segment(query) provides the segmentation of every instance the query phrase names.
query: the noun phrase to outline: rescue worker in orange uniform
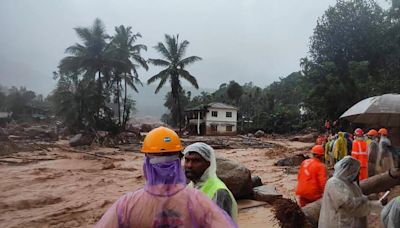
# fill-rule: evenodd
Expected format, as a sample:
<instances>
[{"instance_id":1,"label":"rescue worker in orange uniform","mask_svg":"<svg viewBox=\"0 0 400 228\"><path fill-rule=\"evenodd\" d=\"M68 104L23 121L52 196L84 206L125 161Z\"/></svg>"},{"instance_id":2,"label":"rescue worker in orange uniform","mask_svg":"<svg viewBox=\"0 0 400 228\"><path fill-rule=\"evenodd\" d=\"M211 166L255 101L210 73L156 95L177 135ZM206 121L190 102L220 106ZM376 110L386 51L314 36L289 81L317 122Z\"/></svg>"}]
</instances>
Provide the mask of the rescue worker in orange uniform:
<instances>
[{"instance_id":1,"label":"rescue worker in orange uniform","mask_svg":"<svg viewBox=\"0 0 400 228\"><path fill-rule=\"evenodd\" d=\"M353 140L352 147L352 151L351 156L356 159L360 162L360 170L359 179L360 181L368 178L368 158L367 143L364 138L364 133L362 129L358 128L357 128L354 133L355 133L355 140Z\"/></svg>"},{"instance_id":2,"label":"rescue worker in orange uniform","mask_svg":"<svg viewBox=\"0 0 400 228\"><path fill-rule=\"evenodd\" d=\"M296 194L299 200L299 205L302 207L321 198L323 195L324 190L327 179L327 173L326 168L323 162L324 152L324 148L320 145L316 145L312 148L311 152L313 155L313 157L302 162L299 170L298 177L298 182L296 190Z\"/></svg>"}]
</instances>

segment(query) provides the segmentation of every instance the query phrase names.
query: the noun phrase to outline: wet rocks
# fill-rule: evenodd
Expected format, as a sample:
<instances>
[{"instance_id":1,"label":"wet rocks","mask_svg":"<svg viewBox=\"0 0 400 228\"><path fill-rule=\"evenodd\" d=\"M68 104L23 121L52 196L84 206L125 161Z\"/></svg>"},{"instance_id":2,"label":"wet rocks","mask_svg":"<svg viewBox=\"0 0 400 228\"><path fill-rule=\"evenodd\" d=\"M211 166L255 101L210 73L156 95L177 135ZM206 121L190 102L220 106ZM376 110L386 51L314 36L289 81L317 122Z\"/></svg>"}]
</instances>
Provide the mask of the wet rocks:
<instances>
[{"instance_id":1,"label":"wet rocks","mask_svg":"<svg viewBox=\"0 0 400 228\"><path fill-rule=\"evenodd\" d=\"M72 137L69 141L69 145L72 147L80 146L91 145L92 142L94 137L90 135L80 133Z\"/></svg>"},{"instance_id":2,"label":"wet rocks","mask_svg":"<svg viewBox=\"0 0 400 228\"><path fill-rule=\"evenodd\" d=\"M217 157L217 175L227 186L233 194L236 199L245 198L251 198L253 194L253 188L250 170L244 166L234 161L221 157Z\"/></svg>"},{"instance_id":3,"label":"wet rocks","mask_svg":"<svg viewBox=\"0 0 400 228\"><path fill-rule=\"evenodd\" d=\"M302 154L298 154L293 156L279 160L274 164L277 166L299 166L302 162L303 161L309 158L309 157Z\"/></svg>"},{"instance_id":4,"label":"wet rocks","mask_svg":"<svg viewBox=\"0 0 400 228\"><path fill-rule=\"evenodd\" d=\"M275 187L270 185L264 185L260 186L253 188L254 194L254 199L260 201L264 201L270 203L271 203L277 199L282 197L282 194L281 194L277 192Z\"/></svg>"},{"instance_id":5,"label":"wet rocks","mask_svg":"<svg viewBox=\"0 0 400 228\"><path fill-rule=\"evenodd\" d=\"M317 134L315 133L309 133L311 134L302 135L298 135L291 138L288 140L293 141L306 142L311 143L315 142L316 138L317 138Z\"/></svg>"},{"instance_id":6,"label":"wet rocks","mask_svg":"<svg viewBox=\"0 0 400 228\"><path fill-rule=\"evenodd\" d=\"M261 130L259 130L255 132L254 136L258 138L265 136L265 132Z\"/></svg>"},{"instance_id":7,"label":"wet rocks","mask_svg":"<svg viewBox=\"0 0 400 228\"><path fill-rule=\"evenodd\" d=\"M253 187L256 187L264 185L262 183L262 182L261 178L258 176L252 176L251 178Z\"/></svg>"}]
</instances>

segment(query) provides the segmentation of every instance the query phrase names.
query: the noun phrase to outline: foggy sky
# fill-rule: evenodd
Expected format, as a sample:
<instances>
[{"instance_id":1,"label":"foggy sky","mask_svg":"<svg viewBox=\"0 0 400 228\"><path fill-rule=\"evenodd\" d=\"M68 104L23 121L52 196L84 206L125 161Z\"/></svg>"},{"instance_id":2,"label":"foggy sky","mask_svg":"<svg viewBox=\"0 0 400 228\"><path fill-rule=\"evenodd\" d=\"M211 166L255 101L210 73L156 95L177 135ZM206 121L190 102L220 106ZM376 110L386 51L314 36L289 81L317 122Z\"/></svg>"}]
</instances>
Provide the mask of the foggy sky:
<instances>
[{"instance_id":1,"label":"foggy sky","mask_svg":"<svg viewBox=\"0 0 400 228\"><path fill-rule=\"evenodd\" d=\"M140 32L143 37L137 41L148 46L148 51L142 55L147 58L158 58L159 56L152 47L158 42L164 40L164 34L180 34L180 38L190 41L187 54L200 56L204 59L188 69L197 77L199 86L203 88L216 88L222 83L234 80L240 83L250 82L263 87L278 79L300 69L299 60L307 55L309 40L317 20L329 6L335 4L334 0L200 0L147 0L141 1L121 0L0 0L0 84L23 86L41 93L47 94L55 85L52 75L61 59L66 56L64 52L67 47L79 41L73 28L80 26L91 26L96 16L104 22L108 34L113 35L115 26L121 25L132 26L134 32ZM148 72L141 71L141 80L145 81L161 69L153 66Z\"/></svg>"}]
</instances>

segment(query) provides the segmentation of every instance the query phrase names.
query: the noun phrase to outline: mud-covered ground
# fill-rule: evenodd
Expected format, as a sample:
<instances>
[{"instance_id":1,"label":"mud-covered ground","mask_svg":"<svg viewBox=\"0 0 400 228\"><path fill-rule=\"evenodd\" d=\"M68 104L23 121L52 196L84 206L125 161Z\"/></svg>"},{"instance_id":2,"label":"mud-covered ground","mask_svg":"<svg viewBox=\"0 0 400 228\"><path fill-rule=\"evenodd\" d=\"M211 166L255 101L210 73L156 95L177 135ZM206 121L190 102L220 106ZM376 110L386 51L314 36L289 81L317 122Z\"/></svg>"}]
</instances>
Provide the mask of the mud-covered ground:
<instances>
[{"instance_id":1,"label":"mud-covered ground","mask_svg":"<svg viewBox=\"0 0 400 228\"><path fill-rule=\"evenodd\" d=\"M133 191L143 186L144 182L142 171L142 154L135 152L124 151L114 148L92 148L83 150L70 148L65 141L58 141L55 147L36 151L16 153L0 157L0 227L91 227L102 215L107 208L120 196L129 191ZM260 176L264 184L272 184L286 197L294 198L297 171L296 167L292 168L279 167L272 165L279 159L297 153L306 152L313 144L297 142L290 142L284 139L261 139L264 141L273 143L277 146L270 148L219 149L215 151L220 155L239 162L249 168L253 175ZM269 204L239 210L239 227L272 227L275 223ZM252 206L254 202L239 202L239 208Z\"/></svg>"}]
</instances>

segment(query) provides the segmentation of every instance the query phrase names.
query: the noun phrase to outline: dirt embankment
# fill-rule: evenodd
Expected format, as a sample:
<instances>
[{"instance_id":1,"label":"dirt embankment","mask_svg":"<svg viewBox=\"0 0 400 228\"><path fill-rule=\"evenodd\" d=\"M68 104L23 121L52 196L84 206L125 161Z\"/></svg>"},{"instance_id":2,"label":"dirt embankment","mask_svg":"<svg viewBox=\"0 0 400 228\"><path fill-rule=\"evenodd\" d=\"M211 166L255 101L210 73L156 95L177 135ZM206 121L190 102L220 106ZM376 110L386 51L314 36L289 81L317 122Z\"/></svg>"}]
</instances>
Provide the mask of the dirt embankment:
<instances>
[{"instance_id":1,"label":"dirt embankment","mask_svg":"<svg viewBox=\"0 0 400 228\"><path fill-rule=\"evenodd\" d=\"M68 147L65 141L59 141L54 148L16 153L0 157L0 172L3 176L0 180L0 227L92 227L108 207L120 196L127 192L136 190L145 184L142 172L143 155L114 148L90 148L82 151ZM218 154L241 163L248 167L254 175L260 176L264 184L273 184L284 197L292 198L296 180L296 172L283 167L278 167L273 165L278 159L297 153L307 151L311 144L281 140L272 140L262 139L266 142L282 145L272 147L255 149L250 147L237 149L222 149L216 150ZM276 223L273 219L270 205L239 210L239 227L269 227ZM245 203L239 203L242 207Z\"/></svg>"}]
</instances>

